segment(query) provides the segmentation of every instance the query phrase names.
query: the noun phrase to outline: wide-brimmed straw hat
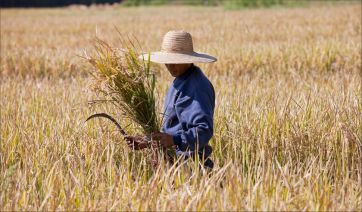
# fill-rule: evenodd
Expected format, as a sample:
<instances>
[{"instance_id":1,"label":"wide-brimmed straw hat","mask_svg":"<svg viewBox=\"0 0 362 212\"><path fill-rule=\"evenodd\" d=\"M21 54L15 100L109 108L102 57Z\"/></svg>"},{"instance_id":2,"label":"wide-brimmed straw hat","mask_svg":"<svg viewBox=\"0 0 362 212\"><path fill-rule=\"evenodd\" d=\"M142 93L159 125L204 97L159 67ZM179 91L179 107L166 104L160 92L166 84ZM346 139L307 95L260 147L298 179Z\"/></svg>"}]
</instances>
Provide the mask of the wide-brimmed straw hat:
<instances>
[{"instance_id":1,"label":"wide-brimmed straw hat","mask_svg":"<svg viewBox=\"0 0 362 212\"><path fill-rule=\"evenodd\" d=\"M167 64L175 64L196 63L209 63L214 62L217 60L216 58L206 54L194 52L193 45L191 34L187 32L180 30L182 31L170 31L165 34L162 44L161 51L155 52L150 52L150 61L158 63ZM139 57L146 59L148 58L148 54L144 54Z\"/></svg>"}]
</instances>

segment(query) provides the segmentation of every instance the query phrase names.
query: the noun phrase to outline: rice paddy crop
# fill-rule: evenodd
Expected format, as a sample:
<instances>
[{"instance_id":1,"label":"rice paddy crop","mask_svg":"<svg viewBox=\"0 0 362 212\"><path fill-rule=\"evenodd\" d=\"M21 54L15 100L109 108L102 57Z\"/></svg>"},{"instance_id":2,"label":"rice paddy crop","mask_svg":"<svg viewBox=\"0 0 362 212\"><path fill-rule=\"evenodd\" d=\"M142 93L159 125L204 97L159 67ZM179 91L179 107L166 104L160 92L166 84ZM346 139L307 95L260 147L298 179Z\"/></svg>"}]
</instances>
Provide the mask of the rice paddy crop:
<instances>
[{"instance_id":1,"label":"rice paddy crop","mask_svg":"<svg viewBox=\"0 0 362 212\"><path fill-rule=\"evenodd\" d=\"M1 107L0 178L0 210L7 210L351 210L358 211L362 209L362 150L361 23L361 3L298 8L255 9L236 11L227 11L220 7L156 7L88 9L1 9ZM212 157L216 167L209 175L204 174L193 161L183 162L180 166L161 165L156 171L149 167L147 155L131 151L124 142L115 126L101 119L83 124L89 115L102 111L116 117L123 117L123 111L111 104L98 104L89 106L88 102L99 98L92 90L92 65L77 56L92 49L95 35L116 48L118 39L114 25L123 33L132 33L146 50L159 50L164 33L172 29L185 29L193 35L195 50L215 55L219 60L213 65L199 65L214 85L216 93L215 124L214 135L210 143L214 150ZM151 63L158 80L155 86L155 106L161 108L166 91L173 79L164 67ZM130 134L140 133L143 129L126 118L122 123Z\"/></svg>"},{"instance_id":2,"label":"rice paddy crop","mask_svg":"<svg viewBox=\"0 0 362 212\"><path fill-rule=\"evenodd\" d=\"M138 59L140 53L137 48L132 40L123 41L121 46L126 48L122 49L113 48L103 40L96 39L94 44L95 50L94 56L84 57L95 69L91 74L93 77L93 90L100 94L102 99L92 101L95 103L112 103L118 110L122 111L125 116L142 127L144 135L149 135L154 132L158 132L160 128L159 116L159 112L156 107L155 90L156 83L155 74L150 71L150 62L149 58Z\"/></svg>"}]
</instances>

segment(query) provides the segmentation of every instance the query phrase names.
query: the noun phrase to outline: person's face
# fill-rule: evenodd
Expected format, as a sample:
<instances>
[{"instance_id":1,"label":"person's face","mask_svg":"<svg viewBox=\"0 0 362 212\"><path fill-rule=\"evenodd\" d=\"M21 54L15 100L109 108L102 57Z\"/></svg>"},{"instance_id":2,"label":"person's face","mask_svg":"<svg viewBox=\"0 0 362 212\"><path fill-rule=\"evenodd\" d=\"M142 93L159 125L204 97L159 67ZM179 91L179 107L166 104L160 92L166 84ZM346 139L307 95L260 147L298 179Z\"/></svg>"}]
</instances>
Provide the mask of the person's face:
<instances>
[{"instance_id":1,"label":"person's face","mask_svg":"<svg viewBox=\"0 0 362 212\"><path fill-rule=\"evenodd\" d=\"M173 77L177 77L183 74L191 65L192 64L165 64L168 70Z\"/></svg>"}]
</instances>

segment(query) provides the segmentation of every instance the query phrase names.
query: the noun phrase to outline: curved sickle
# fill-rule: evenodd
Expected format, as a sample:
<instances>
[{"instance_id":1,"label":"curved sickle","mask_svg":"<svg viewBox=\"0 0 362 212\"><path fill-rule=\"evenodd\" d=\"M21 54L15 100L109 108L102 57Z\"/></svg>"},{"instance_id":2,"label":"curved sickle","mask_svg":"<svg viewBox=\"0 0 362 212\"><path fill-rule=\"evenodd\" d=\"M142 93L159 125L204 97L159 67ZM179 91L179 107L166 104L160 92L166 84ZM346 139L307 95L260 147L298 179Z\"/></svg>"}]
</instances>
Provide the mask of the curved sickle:
<instances>
[{"instance_id":1,"label":"curved sickle","mask_svg":"<svg viewBox=\"0 0 362 212\"><path fill-rule=\"evenodd\" d=\"M94 118L98 118L96 117L102 118L100 117L108 119L114 123L117 127L121 134L125 137L127 136L127 135L123 129L117 121L111 116L105 113L96 113L98 114L94 114L88 117L85 122L86 122ZM173 163L173 157L170 153L166 151L166 153L168 157L168 159L166 158L168 160L172 163ZM164 147L163 149L165 150Z\"/></svg>"},{"instance_id":2,"label":"curved sickle","mask_svg":"<svg viewBox=\"0 0 362 212\"><path fill-rule=\"evenodd\" d=\"M98 118L96 117L102 118L100 117L106 118L113 122L117 127L120 132L124 137L127 136L127 135L123 129L117 121L111 116L105 113L96 113L98 114L94 114L88 117L85 122L86 122L94 118Z\"/></svg>"}]
</instances>

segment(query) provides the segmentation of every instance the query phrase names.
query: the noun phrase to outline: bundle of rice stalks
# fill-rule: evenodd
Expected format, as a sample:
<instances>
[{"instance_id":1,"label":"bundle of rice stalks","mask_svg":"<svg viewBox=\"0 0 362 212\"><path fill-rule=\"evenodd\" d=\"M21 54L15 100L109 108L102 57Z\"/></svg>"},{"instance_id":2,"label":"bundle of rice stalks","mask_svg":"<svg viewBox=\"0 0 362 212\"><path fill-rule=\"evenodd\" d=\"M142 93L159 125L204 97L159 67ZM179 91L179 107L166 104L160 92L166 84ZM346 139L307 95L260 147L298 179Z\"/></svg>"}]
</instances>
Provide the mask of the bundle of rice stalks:
<instances>
[{"instance_id":1,"label":"bundle of rice stalks","mask_svg":"<svg viewBox=\"0 0 362 212\"><path fill-rule=\"evenodd\" d=\"M87 56L87 59L95 69L91 74L94 78L93 89L103 95L108 100L103 102L110 102L123 112L127 118L129 118L140 126L144 134L147 135L160 130L160 123L156 106L155 93L155 85L156 81L155 76L150 70L150 57L139 60L137 57L141 49L136 39L132 39L128 38L127 41L121 40L122 45L122 49L113 48L104 41L100 39L96 38L94 43L95 53L91 56ZM102 116L110 119L109 115L99 114L92 117Z\"/></svg>"}]
</instances>

